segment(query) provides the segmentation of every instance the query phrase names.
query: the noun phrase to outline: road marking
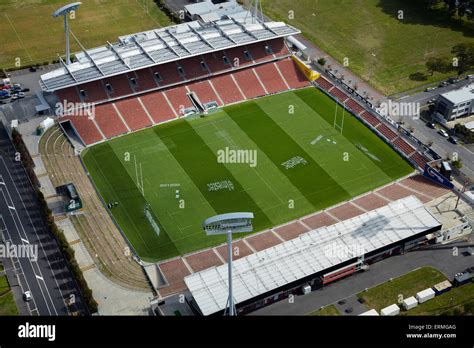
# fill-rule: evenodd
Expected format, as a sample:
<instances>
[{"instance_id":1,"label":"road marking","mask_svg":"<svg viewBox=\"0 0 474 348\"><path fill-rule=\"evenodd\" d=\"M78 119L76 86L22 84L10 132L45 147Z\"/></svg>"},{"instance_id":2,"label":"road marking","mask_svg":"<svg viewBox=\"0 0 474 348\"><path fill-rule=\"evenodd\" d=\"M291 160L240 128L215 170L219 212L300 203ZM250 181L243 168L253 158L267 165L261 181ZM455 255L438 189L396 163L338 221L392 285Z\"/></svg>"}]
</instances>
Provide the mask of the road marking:
<instances>
[{"instance_id":1,"label":"road marking","mask_svg":"<svg viewBox=\"0 0 474 348\"><path fill-rule=\"evenodd\" d=\"M29 241L23 238L20 239L25 243L30 244Z\"/></svg>"},{"instance_id":2,"label":"road marking","mask_svg":"<svg viewBox=\"0 0 474 348\"><path fill-rule=\"evenodd\" d=\"M43 281L44 281L43 277L40 276L35 274L35 277L40 280Z\"/></svg>"}]
</instances>

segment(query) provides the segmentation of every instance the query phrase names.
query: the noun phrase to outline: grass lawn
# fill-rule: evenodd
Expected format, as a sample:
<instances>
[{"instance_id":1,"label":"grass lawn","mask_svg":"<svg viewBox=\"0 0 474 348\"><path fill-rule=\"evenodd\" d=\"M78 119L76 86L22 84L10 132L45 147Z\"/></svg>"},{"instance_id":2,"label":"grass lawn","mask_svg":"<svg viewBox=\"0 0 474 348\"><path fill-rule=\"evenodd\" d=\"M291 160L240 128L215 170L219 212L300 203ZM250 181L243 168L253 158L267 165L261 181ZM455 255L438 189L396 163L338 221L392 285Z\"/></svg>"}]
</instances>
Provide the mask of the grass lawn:
<instances>
[{"instance_id":1,"label":"grass lawn","mask_svg":"<svg viewBox=\"0 0 474 348\"><path fill-rule=\"evenodd\" d=\"M435 269L430 267L423 267L393 280L370 289L366 292L359 293L357 296L364 299L367 307L379 311L383 308L394 303L399 304L399 295L403 295L402 300L411 296L415 296L417 292L421 291L447 279L442 273Z\"/></svg>"},{"instance_id":2,"label":"grass lawn","mask_svg":"<svg viewBox=\"0 0 474 348\"><path fill-rule=\"evenodd\" d=\"M447 315L445 314L454 315L474 315L473 309L474 307L474 283L470 283L460 287L451 289L451 290L428 301L419 305L413 309L405 312L401 312L401 315Z\"/></svg>"},{"instance_id":3,"label":"grass lawn","mask_svg":"<svg viewBox=\"0 0 474 348\"><path fill-rule=\"evenodd\" d=\"M314 316L336 316L341 315L340 313L335 306L336 305L331 305L327 306L322 309L317 310L310 313L307 315Z\"/></svg>"},{"instance_id":4,"label":"grass lawn","mask_svg":"<svg viewBox=\"0 0 474 348\"><path fill-rule=\"evenodd\" d=\"M14 315L18 315L18 311L14 300L13 295L10 289L6 276L2 276L0 279L0 316Z\"/></svg>"},{"instance_id":5,"label":"grass lawn","mask_svg":"<svg viewBox=\"0 0 474 348\"><path fill-rule=\"evenodd\" d=\"M57 54L65 55L65 42L62 18L52 18L52 12L71 1L57 0L40 1L36 0L0 0L0 68L15 67L15 58L20 58L22 66L57 59ZM118 36L169 25L170 21L156 5L153 0L85 0L76 13L76 18L69 21L71 30L79 39L84 47L91 48L104 44L108 41L115 42ZM71 51L75 52L81 49L71 36Z\"/></svg>"},{"instance_id":6,"label":"grass lawn","mask_svg":"<svg viewBox=\"0 0 474 348\"><path fill-rule=\"evenodd\" d=\"M178 120L94 146L83 152L83 159L105 202L118 202L112 213L141 257L153 261L191 252L224 242L225 237L207 237L202 230L201 224L205 218L218 214L236 211L251 211L255 213L254 232L260 231L322 209L374 189L412 172L412 167L354 117L346 113L344 131L342 135L332 127L336 104L316 88L294 91L229 107L203 118L196 117ZM247 163L217 163L217 153L227 147L231 149L256 151L257 165L252 167ZM160 228L159 236L144 216L144 206L149 203ZM135 161L142 167L144 196L138 188ZM209 184L225 182L230 186L217 189ZM294 113L288 113L290 105L294 107ZM366 148L368 152L361 152L360 147Z\"/></svg>"},{"instance_id":7,"label":"grass lawn","mask_svg":"<svg viewBox=\"0 0 474 348\"><path fill-rule=\"evenodd\" d=\"M431 57L451 56L450 52L453 46L459 43L474 42L474 30L471 23L449 18L443 13L426 9L427 0L318 0L265 0L264 9L271 18L284 21L302 30L305 36L323 50L341 62L347 57L349 61L349 68L358 75L382 92L389 95L440 80L457 73L436 74L425 81L413 81L409 79L410 75L417 72L426 72L426 61ZM403 20L398 19L398 10L403 10ZM294 11L294 19L289 19L289 11Z\"/></svg>"},{"instance_id":8,"label":"grass lawn","mask_svg":"<svg viewBox=\"0 0 474 348\"><path fill-rule=\"evenodd\" d=\"M308 314L309 315L323 316L334 315L341 315L337 309L336 306L332 305L330 305L323 308L324 309L319 309L315 311Z\"/></svg>"}]
</instances>

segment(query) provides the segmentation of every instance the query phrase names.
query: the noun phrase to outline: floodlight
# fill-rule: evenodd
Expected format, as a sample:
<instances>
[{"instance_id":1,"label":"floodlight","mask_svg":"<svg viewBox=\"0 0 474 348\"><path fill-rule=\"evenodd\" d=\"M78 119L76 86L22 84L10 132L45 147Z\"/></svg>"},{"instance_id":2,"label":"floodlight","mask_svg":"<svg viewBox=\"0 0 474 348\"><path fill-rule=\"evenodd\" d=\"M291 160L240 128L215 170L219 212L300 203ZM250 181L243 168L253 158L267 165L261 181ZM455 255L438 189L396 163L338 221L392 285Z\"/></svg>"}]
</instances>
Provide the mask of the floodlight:
<instances>
[{"instance_id":1,"label":"floodlight","mask_svg":"<svg viewBox=\"0 0 474 348\"><path fill-rule=\"evenodd\" d=\"M225 234L227 235L228 257L228 273L229 295L227 302L226 309L224 313L232 316L236 315L236 310L233 297L232 288L232 233L247 233L253 231L252 220L254 217L254 213L244 212L240 212L236 213L231 213L219 215L206 219L203 224L203 228L207 235L220 235Z\"/></svg>"},{"instance_id":2,"label":"floodlight","mask_svg":"<svg viewBox=\"0 0 474 348\"><path fill-rule=\"evenodd\" d=\"M73 11L76 11L82 3L80 2L76 2L69 4L62 7L55 11L52 16L55 18L61 16L61 14L64 18L64 27L66 38L66 65L69 65L71 63L70 58L70 52L69 35L68 14Z\"/></svg>"}]
</instances>

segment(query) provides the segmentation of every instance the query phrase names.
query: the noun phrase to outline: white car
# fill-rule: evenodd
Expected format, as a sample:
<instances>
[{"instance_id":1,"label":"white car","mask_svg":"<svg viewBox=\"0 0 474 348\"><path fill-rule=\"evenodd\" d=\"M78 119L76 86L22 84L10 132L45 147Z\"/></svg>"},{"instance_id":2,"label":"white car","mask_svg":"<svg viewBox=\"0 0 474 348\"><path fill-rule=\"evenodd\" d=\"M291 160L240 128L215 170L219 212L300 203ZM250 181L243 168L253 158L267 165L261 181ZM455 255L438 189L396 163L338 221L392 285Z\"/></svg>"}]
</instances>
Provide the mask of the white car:
<instances>
[{"instance_id":1,"label":"white car","mask_svg":"<svg viewBox=\"0 0 474 348\"><path fill-rule=\"evenodd\" d=\"M24 300L27 302L31 301L32 299L32 295L30 291L26 291L23 295Z\"/></svg>"},{"instance_id":2,"label":"white car","mask_svg":"<svg viewBox=\"0 0 474 348\"><path fill-rule=\"evenodd\" d=\"M443 129L439 129L438 132L439 134L446 138L450 137L449 136L449 134Z\"/></svg>"}]
</instances>

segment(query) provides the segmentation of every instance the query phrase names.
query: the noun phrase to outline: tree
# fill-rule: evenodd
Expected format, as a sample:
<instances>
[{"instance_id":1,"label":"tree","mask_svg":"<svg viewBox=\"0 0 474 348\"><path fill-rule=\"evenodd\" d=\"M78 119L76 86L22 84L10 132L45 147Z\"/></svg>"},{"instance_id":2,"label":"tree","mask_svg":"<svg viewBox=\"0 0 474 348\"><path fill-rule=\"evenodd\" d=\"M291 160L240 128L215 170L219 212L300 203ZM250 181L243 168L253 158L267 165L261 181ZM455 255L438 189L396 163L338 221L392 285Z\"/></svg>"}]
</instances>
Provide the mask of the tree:
<instances>
[{"instance_id":1,"label":"tree","mask_svg":"<svg viewBox=\"0 0 474 348\"><path fill-rule=\"evenodd\" d=\"M453 70L454 68L452 64L449 60L448 58L430 57L426 63L426 65L427 69L431 76L436 72L445 73Z\"/></svg>"},{"instance_id":2,"label":"tree","mask_svg":"<svg viewBox=\"0 0 474 348\"><path fill-rule=\"evenodd\" d=\"M451 52L457 59L457 63L455 67L460 74L474 68L474 43L462 43L456 45L452 48Z\"/></svg>"}]
</instances>

